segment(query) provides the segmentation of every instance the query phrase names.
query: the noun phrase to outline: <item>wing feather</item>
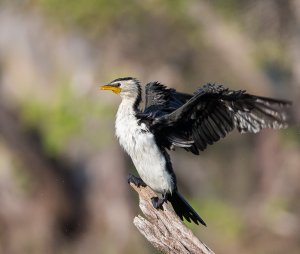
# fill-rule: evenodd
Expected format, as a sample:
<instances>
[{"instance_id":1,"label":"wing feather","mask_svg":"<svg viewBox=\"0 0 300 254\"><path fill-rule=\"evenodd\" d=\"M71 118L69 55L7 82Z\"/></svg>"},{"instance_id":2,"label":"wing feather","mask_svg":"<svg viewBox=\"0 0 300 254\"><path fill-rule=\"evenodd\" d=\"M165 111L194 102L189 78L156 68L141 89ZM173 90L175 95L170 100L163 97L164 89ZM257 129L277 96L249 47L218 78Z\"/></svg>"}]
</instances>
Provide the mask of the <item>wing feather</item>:
<instances>
[{"instance_id":1,"label":"wing feather","mask_svg":"<svg viewBox=\"0 0 300 254\"><path fill-rule=\"evenodd\" d=\"M292 104L288 101L280 100L247 94L244 90L236 91L227 89L220 85L208 84L200 89L192 96L181 95L181 94L172 89L168 89L156 83L154 88L168 93L156 97L151 95L152 100L147 107L155 108L161 112L154 114L158 116L152 119L151 127L155 134L162 139L168 139L168 142L163 142L167 148L170 145L182 147L188 151L198 154L206 148L208 144L210 145L224 137L235 128L242 133L249 132L256 133L265 128L272 128L276 129L288 127L289 115L288 107Z\"/></svg>"},{"instance_id":2,"label":"wing feather","mask_svg":"<svg viewBox=\"0 0 300 254\"><path fill-rule=\"evenodd\" d=\"M163 85L158 82L151 82L146 85L145 90L145 105L144 114L150 114L154 117L161 116L172 112L177 109L189 100L193 96L191 95L177 92L175 89L170 88L170 89Z\"/></svg>"}]
</instances>

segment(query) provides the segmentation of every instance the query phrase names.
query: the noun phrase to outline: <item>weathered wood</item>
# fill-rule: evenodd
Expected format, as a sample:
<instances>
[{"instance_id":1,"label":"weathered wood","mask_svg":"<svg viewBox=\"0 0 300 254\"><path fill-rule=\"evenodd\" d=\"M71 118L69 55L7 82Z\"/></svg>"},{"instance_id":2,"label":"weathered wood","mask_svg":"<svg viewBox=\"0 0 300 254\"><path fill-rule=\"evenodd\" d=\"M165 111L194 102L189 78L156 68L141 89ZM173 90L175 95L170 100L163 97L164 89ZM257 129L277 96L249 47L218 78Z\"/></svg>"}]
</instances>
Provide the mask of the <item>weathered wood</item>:
<instances>
[{"instance_id":1,"label":"weathered wood","mask_svg":"<svg viewBox=\"0 0 300 254\"><path fill-rule=\"evenodd\" d=\"M148 187L138 187L132 184L131 186L139 195L139 205L145 217L138 215L135 217L133 222L140 232L155 248L164 253L180 254L185 253L195 253L212 254L215 253L211 250L193 234L191 230L187 228L171 208L169 204L164 204L162 209L156 209L152 206L151 197L157 195Z\"/></svg>"}]
</instances>

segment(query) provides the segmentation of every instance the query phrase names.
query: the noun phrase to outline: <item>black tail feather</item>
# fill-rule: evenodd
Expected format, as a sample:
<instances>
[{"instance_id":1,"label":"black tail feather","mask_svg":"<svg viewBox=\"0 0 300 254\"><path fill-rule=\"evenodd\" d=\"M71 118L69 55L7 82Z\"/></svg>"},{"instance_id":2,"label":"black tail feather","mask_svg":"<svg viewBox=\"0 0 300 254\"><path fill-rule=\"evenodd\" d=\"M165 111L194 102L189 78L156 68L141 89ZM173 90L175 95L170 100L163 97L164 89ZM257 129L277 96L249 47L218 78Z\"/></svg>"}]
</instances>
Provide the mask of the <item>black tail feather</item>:
<instances>
[{"instance_id":1,"label":"black tail feather","mask_svg":"<svg viewBox=\"0 0 300 254\"><path fill-rule=\"evenodd\" d=\"M197 213L188 203L181 195L181 194L176 191L171 194L168 199L171 203L175 212L179 216L181 220L185 219L189 222L193 221L195 224L199 225L199 223L200 223L205 226L206 226L206 224L203 220Z\"/></svg>"}]
</instances>

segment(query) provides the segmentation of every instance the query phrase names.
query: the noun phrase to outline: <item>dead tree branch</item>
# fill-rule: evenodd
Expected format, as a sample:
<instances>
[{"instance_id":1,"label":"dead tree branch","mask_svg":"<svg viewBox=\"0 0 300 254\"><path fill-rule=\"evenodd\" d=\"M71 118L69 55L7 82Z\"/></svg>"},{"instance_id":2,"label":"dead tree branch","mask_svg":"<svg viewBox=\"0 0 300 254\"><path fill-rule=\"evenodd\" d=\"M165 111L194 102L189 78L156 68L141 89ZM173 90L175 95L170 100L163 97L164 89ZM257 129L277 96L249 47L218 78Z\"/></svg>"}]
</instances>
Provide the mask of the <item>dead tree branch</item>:
<instances>
[{"instance_id":1,"label":"dead tree branch","mask_svg":"<svg viewBox=\"0 0 300 254\"><path fill-rule=\"evenodd\" d=\"M212 254L215 253L211 250L193 234L191 230L186 227L168 204L164 204L162 209L156 209L152 206L151 197L157 195L148 187L137 187L131 183L132 188L139 194L139 205L146 218L139 215L134 218L134 224L140 232L155 248L164 253L180 254L185 253L195 253Z\"/></svg>"}]
</instances>

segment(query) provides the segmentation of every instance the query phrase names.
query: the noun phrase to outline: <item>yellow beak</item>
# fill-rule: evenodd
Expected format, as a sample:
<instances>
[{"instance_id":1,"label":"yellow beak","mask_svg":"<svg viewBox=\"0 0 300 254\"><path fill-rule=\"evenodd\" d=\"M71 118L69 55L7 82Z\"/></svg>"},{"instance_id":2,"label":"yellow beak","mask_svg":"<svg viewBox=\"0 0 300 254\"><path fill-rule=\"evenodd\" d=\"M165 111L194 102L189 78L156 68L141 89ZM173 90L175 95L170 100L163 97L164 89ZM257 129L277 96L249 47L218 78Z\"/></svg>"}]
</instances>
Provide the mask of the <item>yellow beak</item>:
<instances>
[{"instance_id":1,"label":"yellow beak","mask_svg":"<svg viewBox=\"0 0 300 254\"><path fill-rule=\"evenodd\" d=\"M105 86L100 86L100 89L103 90L110 90L115 93L118 94L120 93L122 89L120 87L113 85L103 85Z\"/></svg>"}]
</instances>

